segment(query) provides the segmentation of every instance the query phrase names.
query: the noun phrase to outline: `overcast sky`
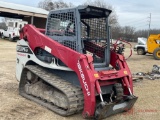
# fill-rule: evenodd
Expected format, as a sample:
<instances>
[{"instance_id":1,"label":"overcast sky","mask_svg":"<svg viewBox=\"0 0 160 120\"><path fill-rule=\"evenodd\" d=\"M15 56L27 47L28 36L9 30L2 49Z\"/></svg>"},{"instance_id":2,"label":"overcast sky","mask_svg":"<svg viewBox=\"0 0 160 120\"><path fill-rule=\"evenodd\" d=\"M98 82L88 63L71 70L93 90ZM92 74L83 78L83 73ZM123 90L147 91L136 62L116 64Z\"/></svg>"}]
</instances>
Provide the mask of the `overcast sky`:
<instances>
[{"instance_id":1,"label":"overcast sky","mask_svg":"<svg viewBox=\"0 0 160 120\"><path fill-rule=\"evenodd\" d=\"M160 22L159 24L160 18L160 9L159 4L160 6L160 0L154 0L154 3L153 0L141 0L137 1L133 0L103 0L105 1L109 4L113 6L117 14L118 18L118 20L121 26L127 26L127 25L135 27L137 29L148 29L149 20L149 16L151 12L151 28L160 28ZM37 7L38 3L42 0L0 0L3 1L10 2L20 4ZM65 2L70 2L75 5L79 5L85 2L87 0L62 0Z\"/></svg>"}]
</instances>

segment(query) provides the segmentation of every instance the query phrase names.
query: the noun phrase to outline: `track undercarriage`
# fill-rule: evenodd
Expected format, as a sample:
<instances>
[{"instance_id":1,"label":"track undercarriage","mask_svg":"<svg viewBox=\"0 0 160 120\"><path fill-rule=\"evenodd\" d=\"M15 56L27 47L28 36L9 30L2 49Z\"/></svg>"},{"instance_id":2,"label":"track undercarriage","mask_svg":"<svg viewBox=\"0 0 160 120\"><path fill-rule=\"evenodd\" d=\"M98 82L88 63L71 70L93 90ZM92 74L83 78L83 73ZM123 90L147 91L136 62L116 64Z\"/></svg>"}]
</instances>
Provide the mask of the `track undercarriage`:
<instances>
[{"instance_id":1,"label":"track undercarriage","mask_svg":"<svg viewBox=\"0 0 160 120\"><path fill-rule=\"evenodd\" d=\"M19 88L20 94L28 99L35 101L35 102L40 104L63 116L67 116L78 112L82 110L83 108L83 94L81 88L74 86L70 83L64 80L40 67L36 66L28 65L30 66L26 66L23 72L22 77Z\"/></svg>"}]
</instances>

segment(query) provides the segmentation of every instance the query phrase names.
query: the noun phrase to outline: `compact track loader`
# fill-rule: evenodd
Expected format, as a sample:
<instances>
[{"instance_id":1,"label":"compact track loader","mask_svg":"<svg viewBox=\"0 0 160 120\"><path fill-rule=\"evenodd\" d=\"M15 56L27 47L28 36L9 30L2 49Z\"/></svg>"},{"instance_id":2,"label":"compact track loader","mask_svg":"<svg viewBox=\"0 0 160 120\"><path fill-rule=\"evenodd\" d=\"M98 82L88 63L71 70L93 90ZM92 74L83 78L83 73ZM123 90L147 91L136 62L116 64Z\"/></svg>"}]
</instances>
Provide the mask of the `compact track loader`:
<instances>
[{"instance_id":1,"label":"compact track loader","mask_svg":"<svg viewBox=\"0 0 160 120\"><path fill-rule=\"evenodd\" d=\"M123 55L124 45L115 44L111 44L110 39L110 33L108 21L111 10L92 6L77 6L79 7L50 11L48 17L45 30L39 29L32 25L26 25L20 30L21 39L17 43L17 52L16 75L17 80L20 81L19 86L19 92L21 96L40 104L60 115L67 116L74 114L81 111L84 118L102 119L108 116L128 110L132 108L137 99L137 97L133 95L133 91L132 76L125 59Z\"/></svg>"}]
</instances>

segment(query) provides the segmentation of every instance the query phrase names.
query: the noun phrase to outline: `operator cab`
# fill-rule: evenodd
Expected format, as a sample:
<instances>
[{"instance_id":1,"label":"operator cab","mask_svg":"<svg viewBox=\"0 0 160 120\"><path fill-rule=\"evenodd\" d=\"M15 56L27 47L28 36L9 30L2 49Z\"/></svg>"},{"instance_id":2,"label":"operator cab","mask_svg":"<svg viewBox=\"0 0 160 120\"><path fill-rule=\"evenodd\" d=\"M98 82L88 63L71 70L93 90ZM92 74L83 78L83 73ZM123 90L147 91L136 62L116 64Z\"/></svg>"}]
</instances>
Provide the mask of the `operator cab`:
<instances>
[{"instance_id":1,"label":"operator cab","mask_svg":"<svg viewBox=\"0 0 160 120\"><path fill-rule=\"evenodd\" d=\"M93 57L94 67L100 70L101 68L104 69L108 69L108 68L110 61L110 38L108 26L108 18L111 12L112 11L107 9L91 6L78 6L78 7L67 9L55 10L50 12L48 17L46 29L46 35L64 45L65 46L70 48L78 52L85 54L91 54Z\"/></svg>"}]
</instances>

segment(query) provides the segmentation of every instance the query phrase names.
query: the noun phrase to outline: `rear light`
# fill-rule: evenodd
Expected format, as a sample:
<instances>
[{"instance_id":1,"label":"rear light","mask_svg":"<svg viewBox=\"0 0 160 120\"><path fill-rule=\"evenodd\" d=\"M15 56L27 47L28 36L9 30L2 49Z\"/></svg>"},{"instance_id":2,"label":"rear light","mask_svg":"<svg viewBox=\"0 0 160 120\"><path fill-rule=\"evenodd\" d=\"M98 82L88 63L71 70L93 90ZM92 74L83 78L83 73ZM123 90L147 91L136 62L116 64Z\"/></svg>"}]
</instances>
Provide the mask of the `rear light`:
<instances>
[{"instance_id":1,"label":"rear light","mask_svg":"<svg viewBox=\"0 0 160 120\"><path fill-rule=\"evenodd\" d=\"M15 34L16 33L13 33L13 37Z\"/></svg>"}]
</instances>

